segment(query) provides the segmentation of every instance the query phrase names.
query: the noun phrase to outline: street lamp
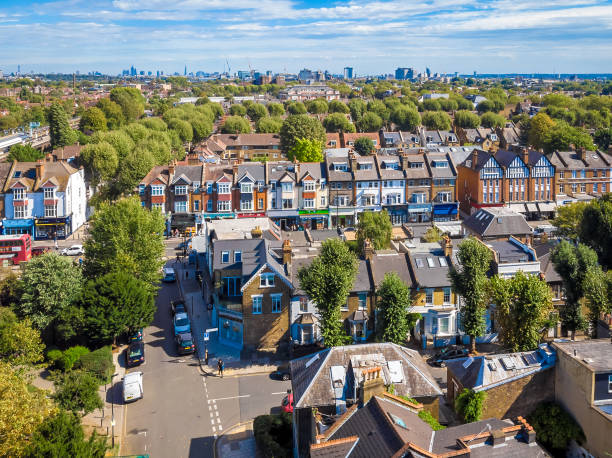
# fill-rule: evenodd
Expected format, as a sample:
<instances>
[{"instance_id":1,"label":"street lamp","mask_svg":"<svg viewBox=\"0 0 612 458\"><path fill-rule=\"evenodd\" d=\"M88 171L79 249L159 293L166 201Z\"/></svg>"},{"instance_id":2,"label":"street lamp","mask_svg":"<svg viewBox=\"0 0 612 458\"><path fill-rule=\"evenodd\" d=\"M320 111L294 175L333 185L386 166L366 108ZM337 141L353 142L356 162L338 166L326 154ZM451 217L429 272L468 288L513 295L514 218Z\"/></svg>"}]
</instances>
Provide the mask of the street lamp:
<instances>
[{"instance_id":1,"label":"street lamp","mask_svg":"<svg viewBox=\"0 0 612 458\"><path fill-rule=\"evenodd\" d=\"M114 410L114 398L115 394L114 387L114 377L119 375L118 373L114 373L111 377L111 421L112 447L114 448L115 444L114 425L115 427Z\"/></svg>"}]
</instances>

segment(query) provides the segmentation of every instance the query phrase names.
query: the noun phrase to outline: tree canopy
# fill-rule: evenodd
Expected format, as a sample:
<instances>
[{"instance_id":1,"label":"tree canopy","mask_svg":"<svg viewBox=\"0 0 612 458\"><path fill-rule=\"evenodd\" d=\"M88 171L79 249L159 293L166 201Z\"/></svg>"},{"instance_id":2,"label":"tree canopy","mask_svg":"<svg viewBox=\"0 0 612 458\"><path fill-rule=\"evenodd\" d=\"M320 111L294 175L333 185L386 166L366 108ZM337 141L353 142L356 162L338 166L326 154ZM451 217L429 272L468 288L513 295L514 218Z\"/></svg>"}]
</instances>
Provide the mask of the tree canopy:
<instances>
[{"instance_id":1,"label":"tree canopy","mask_svg":"<svg viewBox=\"0 0 612 458\"><path fill-rule=\"evenodd\" d=\"M356 131L355 126L347 119L346 115L341 113L336 112L328 115L323 121L323 125L327 132L344 132L351 133Z\"/></svg>"},{"instance_id":2,"label":"tree canopy","mask_svg":"<svg viewBox=\"0 0 612 458\"><path fill-rule=\"evenodd\" d=\"M377 333L380 339L384 342L391 342L401 345L405 344L409 330L407 318L411 304L410 289L400 278L395 272L385 274L384 278L377 290L376 294L378 298L377 306L378 312L377 319Z\"/></svg>"},{"instance_id":3,"label":"tree canopy","mask_svg":"<svg viewBox=\"0 0 612 458\"><path fill-rule=\"evenodd\" d=\"M44 346L41 339L40 332L32 327L29 319L18 320L16 316L12 311L5 307L0 307L0 356L1 360L15 367L31 366L42 361Z\"/></svg>"},{"instance_id":4,"label":"tree canopy","mask_svg":"<svg viewBox=\"0 0 612 458\"><path fill-rule=\"evenodd\" d=\"M290 161L296 160L300 162L322 162L324 159L323 152L323 144L317 140L305 139L297 139L295 145L288 151L287 155Z\"/></svg>"},{"instance_id":5,"label":"tree canopy","mask_svg":"<svg viewBox=\"0 0 612 458\"><path fill-rule=\"evenodd\" d=\"M110 90L110 100L114 102L121 107L123 115L127 122L131 122L141 117L144 113L144 98L141 93L137 88L121 87L116 87Z\"/></svg>"},{"instance_id":6,"label":"tree canopy","mask_svg":"<svg viewBox=\"0 0 612 458\"><path fill-rule=\"evenodd\" d=\"M378 132L383 125L383 121L381 117L377 114L372 112L365 112L356 124L357 129L361 132Z\"/></svg>"},{"instance_id":7,"label":"tree canopy","mask_svg":"<svg viewBox=\"0 0 612 458\"><path fill-rule=\"evenodd\" d=\"M390 119L400 130L407 131L412 131L421 124L421 118L418 113L416 109L401 105L393 109L390 115Z\"/></svg>"},{"instance_id":8,"label":"tree canopy","mask_svg":"<svg viewBox=\"0 0 612 458\"><path fill-rule=\"evenodd\" d=\"M251 133L251 128L249 122L245 118L238 116L228 116L225 120L221 128L222 133L230 134Z\"/></svg>"},{"instance_id":9,"label":"tree canopy","mask_svg":"<svg viewBox=\"0 0 612 458\"><path fill-rule=\"evenodd\" d=\"M104 141L87 145L82 149L80 156L86 168L91 175L93 183L99 183L110 179L115 176L119 162L118 154L112 145Z\"/></svg>"},{"instance_id":10,"label":"tree canopy","mask_svg":"<svg viewBox=\"0 0 612 458\"><path fill-rule=\"evenodd\" d=\"M48 114L50 139L52 148L55 148L70 145L76 142L77 137L73 130L71 129L68 121L68 117L62 106L59 103L55 102L50 106Z\"/></svg>"},{"instance_id":11,"label":"tree canopy","mask_svg":"<svg viewBox=\"0 0 612 458\"><path fill-rule=\"evenodd\" d=\"M91 107L86 110L81 116L79 127L81 131L86 133L89 132L103 131L107 130L108 126L108 122L104 113L100 108L95 107Z\"/></svg>"},{"instance_id":12,"label":"tree canopy","mask_svg":"<svg viewBox=\"0 0 612 458\"><path fill-rule=\"evenodd\" d=\"M436 130L450 130L451 126L451 120L447 113L440 111L432 111L423 113L422 118L422 124L429 129Z\"/></svg>"},{"instance_id":13,"label":"tree canopy","mask_svg":"<svg viewBox=\"0 0 612 458\"><path fill-rule=\"evenodd\" d=\"M7 157L7 162L11 162L15 161L22 162L35 162L40 159L44 158L44 154L42 151L32 147L32 146L25 144L17 144L10 147L9 153Z\"/></svg>"},{"instance_id":14,"label":"tree canopy","mask_svg":"<svg viewBox=\"0 0 612 458\"><path fill-rule=\"evenodd\" d=\"M91 374L85 371L77 370L73 370L57 376L55 383L55 392L53 397L60 407L76 414L86 415L97 409L101 409L104 404L98 393L98 389L99 385L97 379Z\"/></svg>"},{"instance_id":15,"label":"tree canopy","mask_svg":"<svg viewBox=\"0 0 612 458\"><path fill-rule=\"evenodd\" d=\"M375 147L373 141L368 137L360 137L355 140L354 147L355 151L361 155L372 155L375 151Z\"/></svg>"},{"instance_id":16,"label":"tree canopy","mask_svg":"<svg viewBox=\"0 0 612 458\"><path fill-rule=\"evenodd\" d=\"M268 117L263 117L258 120L256 124L256 129L257 133L279 133L284 122L279 118L274 118L267 116Z\"/></svg>"},{"instance_id":17,"label":"tree canopy","mask_svg":"<svg viewBox=\"0 0 612 458\"><path fill-rule=\"evenodd\" d=\"M360 213L357 228L357 241L359 250L362 250L366 239L370 240L373 246L376 250L389 248L392 231L392 225L387 210L378 212L370 212L368 211Z\"/></svg>"},{"instance_id":18,"label":"tree canopy","mask_svg":"<svg viewBox=\"0 0 612 458\"><path fill-rule=\"evenodd\" d=\"M290 115L285 120L282 125L280 132L280 142L282 150L286 152L292 149L298 139L305 139L318 141L325 145L326 139L325 130L319 121L306 115Z\"/></svg>"}]
</instances>

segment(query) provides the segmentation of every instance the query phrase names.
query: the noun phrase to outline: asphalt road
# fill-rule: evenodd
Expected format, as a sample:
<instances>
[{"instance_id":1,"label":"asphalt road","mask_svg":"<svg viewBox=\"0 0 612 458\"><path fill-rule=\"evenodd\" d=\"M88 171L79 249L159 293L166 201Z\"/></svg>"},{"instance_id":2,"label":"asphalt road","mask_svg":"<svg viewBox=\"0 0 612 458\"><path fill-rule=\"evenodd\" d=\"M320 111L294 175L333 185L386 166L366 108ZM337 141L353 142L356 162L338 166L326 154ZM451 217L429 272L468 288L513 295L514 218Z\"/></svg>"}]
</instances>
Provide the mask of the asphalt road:
<instances>
[{"instance_id":1,"label":"asphalt road","mask_svg":"<svg viewBox=\"0 0 612 458\"><path fill-rule=\"evenodd\" d=\"M152 458L213 457L214 438L235 424L249 420L260 414L279 413L282 399L291 383L273 379L269 374L231 377L204 376L200 373L196 358L192 356L180 356L176 353L169 305L169 301L178 297L179 291L175 283L162 285L156 301L158 309L152 326L145 329L145 364L129 371L143 371L144 398L126 406L126 417L124 445L121 451L121 455L140 454L149 454ZM170 256L169 266L173 262Z\"/></svg>"}]
</instances>

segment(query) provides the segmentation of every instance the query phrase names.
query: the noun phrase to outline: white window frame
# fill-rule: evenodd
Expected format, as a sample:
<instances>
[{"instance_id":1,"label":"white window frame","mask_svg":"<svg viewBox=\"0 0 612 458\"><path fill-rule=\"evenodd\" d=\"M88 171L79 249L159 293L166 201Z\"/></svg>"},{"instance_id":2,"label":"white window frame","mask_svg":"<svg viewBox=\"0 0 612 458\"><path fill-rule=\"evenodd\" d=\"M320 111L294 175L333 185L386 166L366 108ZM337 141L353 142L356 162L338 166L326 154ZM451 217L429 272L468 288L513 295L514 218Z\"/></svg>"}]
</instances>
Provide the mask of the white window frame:
<instances>
[{"instance_id":1,"label":"white window frame","mask_svg":"<svg viewBox=\"0 0 612 458\"><path fill-rule=\"evenodd\" d=\"M26 210L25 206L15 206L14 209L14 218L17 219L21 219L26 218Z\"/></svg>"},{"instance_id":2,"label":"white window frame","mask_svg":"<svg viewBox=\"0 0 612 458\"><path fill-rule=\"evenodd\" d=\"M213 202L210 198L208 201L207 199L206 211L208 212L212 212L213 210Z\"/></svg>"},{"instance_id":3,"label":"white window frame","mask_svg":"<svg viewBox=\"0 0 612 458\"><path fill-rule=\"evenodd\" d=\"M52 217L56 217L57 215L57 206L55 205L44 205L44 214L46 218Z\"/></svg>"},{"instance_id":4,"label":"white window frame","mask_svg":"<svg viewBox=\"0 0 612 458\"><path fill-rule=\"evenodd\" d=\"M304 208L308 208L310 209L315 207L315 203L314 205L315 199L311 198L309 199L304 199Z\"/></svg>"},{"instance_id":5,"label":"white window frame","mask_svg":"<svg viewBox=\"0 0 612 458\"><path fill-rule=\"evenodd\" d=\"M175 201L174 204L174 211L177 213L187 213L188 211L188 202L186 201Z\"/></svg>"},{"instance_id":6,"label":"white window frame","mask_svg":"<svg viewBox=\"0 0 612 458\"><path fill-rule=\"evenodd\" d=\"M53 187L47 187L43 188L43 196L45 200L50 199L55 199L55 188Z\"/></svg>"},{"instance_id":7,"label":"white window frame","mask_svg":"<svg viewBox=\"0 0 612 458\"><path fill-rule=\"evenodd\" d=\"M146 186L144 184L140 184L139 187L139 195L144 195L145 193Z\"/></svg>"},{"instance_id":8,"label":"white window frame","mask_svg":"<svg viewBox=\"0 0 612 458\"><path fill-rule=\"evenodd\" d=\"M308 311L308 298L304 296L301 296L299 299L299 312L302 313L307 313Z\"/></svg>"},{"instance_id":9,"label":"white window frame","mask_svg":"<svg viewBox=\"0 0 612 458\"><path fill-rule=\"evenodd\" d=\"M327 205L327 201L326 196L324 196L324 195L320 197L321 206L323 206L323 207Z\"/></svg>"},{"instance_id":10,"label":"white window frame","mask_svg":"<svg viewBox=\"0 0 612 458\"><path fill-rule=\"evenodd\" d=\"M252 193L253 191L253 184L251 183L242 183L241 186L241 193Z\"/></svg>"},{"instance_id":11,"label":"white window frame","mask_svg":"<svg viewBox=\"0 0 612 458\"><path fill-rule=\"evenodd\" d=\"M434 304L434 289L432 288L426 288L425 291L425 304L428 306L433 306Z\"/></svg>"},{"instance_id":12,"label":"white window frame","mask_svg":"<svg viewBox=\"0 0 612 458\"><path fill-rule=\"evenodd\" d=\"M223 182L225 183L218 183L217 186L217 193L220 194L228 194L231 192L230 189L230 185L231 184Z\"/></svg>"},{"instance_id":13,"label":"white window frame","mask_svg":"<svg viewBox=\"0 0 612 458\"><path fill-rule=\"evenodd\" d=\"M15 188L17 189L13 189L13 200L21 201L26 199L25 198L26 194L24 189L22 188Z\"/></svg>"},{"instance_id":14,"label":"white window frame","mask_svg":"<svg viewBox=\"0 0 612 458\"><path fill-rule=\"evenodd\" d=\"M252 314L262 314L263 308L263 295L253 295L251 296L252 302Z\"/></svg>"},{"instance_id":15,"label":"white window frame","mask_svg":"<svg viewBox=\"0 0 612 458\"><path fill-rule=\"evenodd\" d=\"M261 274L260 275L260 288L270 288L275 286L275 274L271 273L263 273Z\"/></svg>"},{"instance_id":16,"label":"white window frame","mask_svg":"<svg viewBox=\"0 0 612 458\"><path fill-rule=\"evenodd\" d=\"M231 201L218 201L217 204L217 210L218 212L225 211L230 211L231 207Z\"/></svg>"},{"instance_id":17,"label":"white window frame","mask_svg":"<svg viewBox=\"0 0 612 458\"><path fill-rule=\"evenodd\" d=\"M437 318L437 324L438 334L442 334L446 335L450 333L451 331L451 323L450 316L443 316ZM446 330L444 331L443 332L441 323L446 321Z\"/></svg>"},{"instance_id":18,"label":"white window frame","mask_svg":"<svg viewBox=\"0 0 612 458\"><path fill-rule=\"evenodd\" d=\"M444 291L444 293L443 300L444 304L451 304L452 296L452 292L450 287L445 287L443 291ZM448 296L448 301L447 299Z\"/></svg>"},{"instance_id":19,"label":"white window frame","mask_svg":"<svg viewBox=\"0 0 612 458\"><path fill-rule=\"evenodd\" d=\"M251 200L241 200L240 204L241 210L242 211L252 211L253 209L253 201Z\"/></svg>"},{"instance_id":20,"label":"white window frame","mask_svg":"<svg viewBox=\"0 0 612 458\"><path fill-rule=\"evenodd\" d=\"M230 256L230 252L228 251L222 251L221 254L221 263L224 264L228 264L229 262Z\"/></svg>"},{"instance_id":21,"label":"white window frame","mask_svg":"<svg viewBox=\"0 0 612 458\"><path fill-rule=\"evenodd\" d=\"M277 293L279 294L272 294L270 295L271 299L271 312L274 313L281 313L282 309L282 293Z\"/></svg>"},{"instance_id":22,"label":"white window frame","mask_svg":"<svg viewBox=\"0 0 612 458\"><path fill-rule=\"evenodd\" d=\"M303 182L303 191L306 192L314 192L316 188L315 183L314 181L310 180Z\"/></svg>"},{"instance_id":23,"label":"white window frame","mask_svg":"<svg viewBox=\"0 0 612 458\"><path fill-rule=\"evenodd\" d=\"M163 196L164 194L164 186L160 185L152 185L151 188L151 196Z\"/></svg>"},{"instance_id":24,"label":"white window frame","mask_svg":"<svg viewBox=\"0 0 612 458\"><path fill-rule=\"evenodd\" d=\"M234 263L241 262L242 262L242 253L240 250L236 250L235 252L234 250Z\"/></svg>"},{"instance_id":25,"label":"white window frame","mask_svg":"<svg viewBox=\"0 0 612 458\"><path fill-rule=\"evenodd\" d=\"M285 209L292 209L293 207L293 199L289 198L291 199L282 199L282 208Z\"/></svg>"},{"instance_id":26,"label":"white window frame","mask_svg":"<svg viewBox=\"0 0 612 458\"><path fill-rule=\"evenodd\" d=\"M174 192L175 190L175 195L186 195L187 193L187 186L185 185L175 185Z\"/></svg>"},{"instance_id":27,"label":"white window frame","mask_svg":"<svg viewBox=\"0 0 612 458\"><path fill-rule=\"evenodd\" d=\"M282 192L293 192L293 183L291 182L281 182L281 188Z\"/></svg>"},{"instance_id":28,"label":"white window frame","mask_svg":"<svg viewBox=\"0 0 612 458\"><path fill-rule=\"evenodd\" d=\"M608 378L608 393L612 393L612 375L609 375Z\"/></svg>"}]
</instances>

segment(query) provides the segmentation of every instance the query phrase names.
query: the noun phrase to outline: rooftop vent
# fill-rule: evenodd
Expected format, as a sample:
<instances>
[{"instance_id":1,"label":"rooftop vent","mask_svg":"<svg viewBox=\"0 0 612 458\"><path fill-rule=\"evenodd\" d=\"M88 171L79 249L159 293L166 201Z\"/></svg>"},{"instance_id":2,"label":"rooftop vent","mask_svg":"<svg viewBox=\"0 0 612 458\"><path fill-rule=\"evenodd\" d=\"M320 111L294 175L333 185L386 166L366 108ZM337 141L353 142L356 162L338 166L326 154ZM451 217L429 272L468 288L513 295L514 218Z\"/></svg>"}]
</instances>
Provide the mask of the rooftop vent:
<instances>
[{"instance_id":1,"label":"rooftop vent","mask_svg":"<svg viewBox=\"0 0 612 458\"><path fill-rule=\"evenodd\" d=\"M508 370L516 369L516 367L515 363L513 359L509 357L502 357L500 360L505 369Z\"/></svg>"}]
</instances>

